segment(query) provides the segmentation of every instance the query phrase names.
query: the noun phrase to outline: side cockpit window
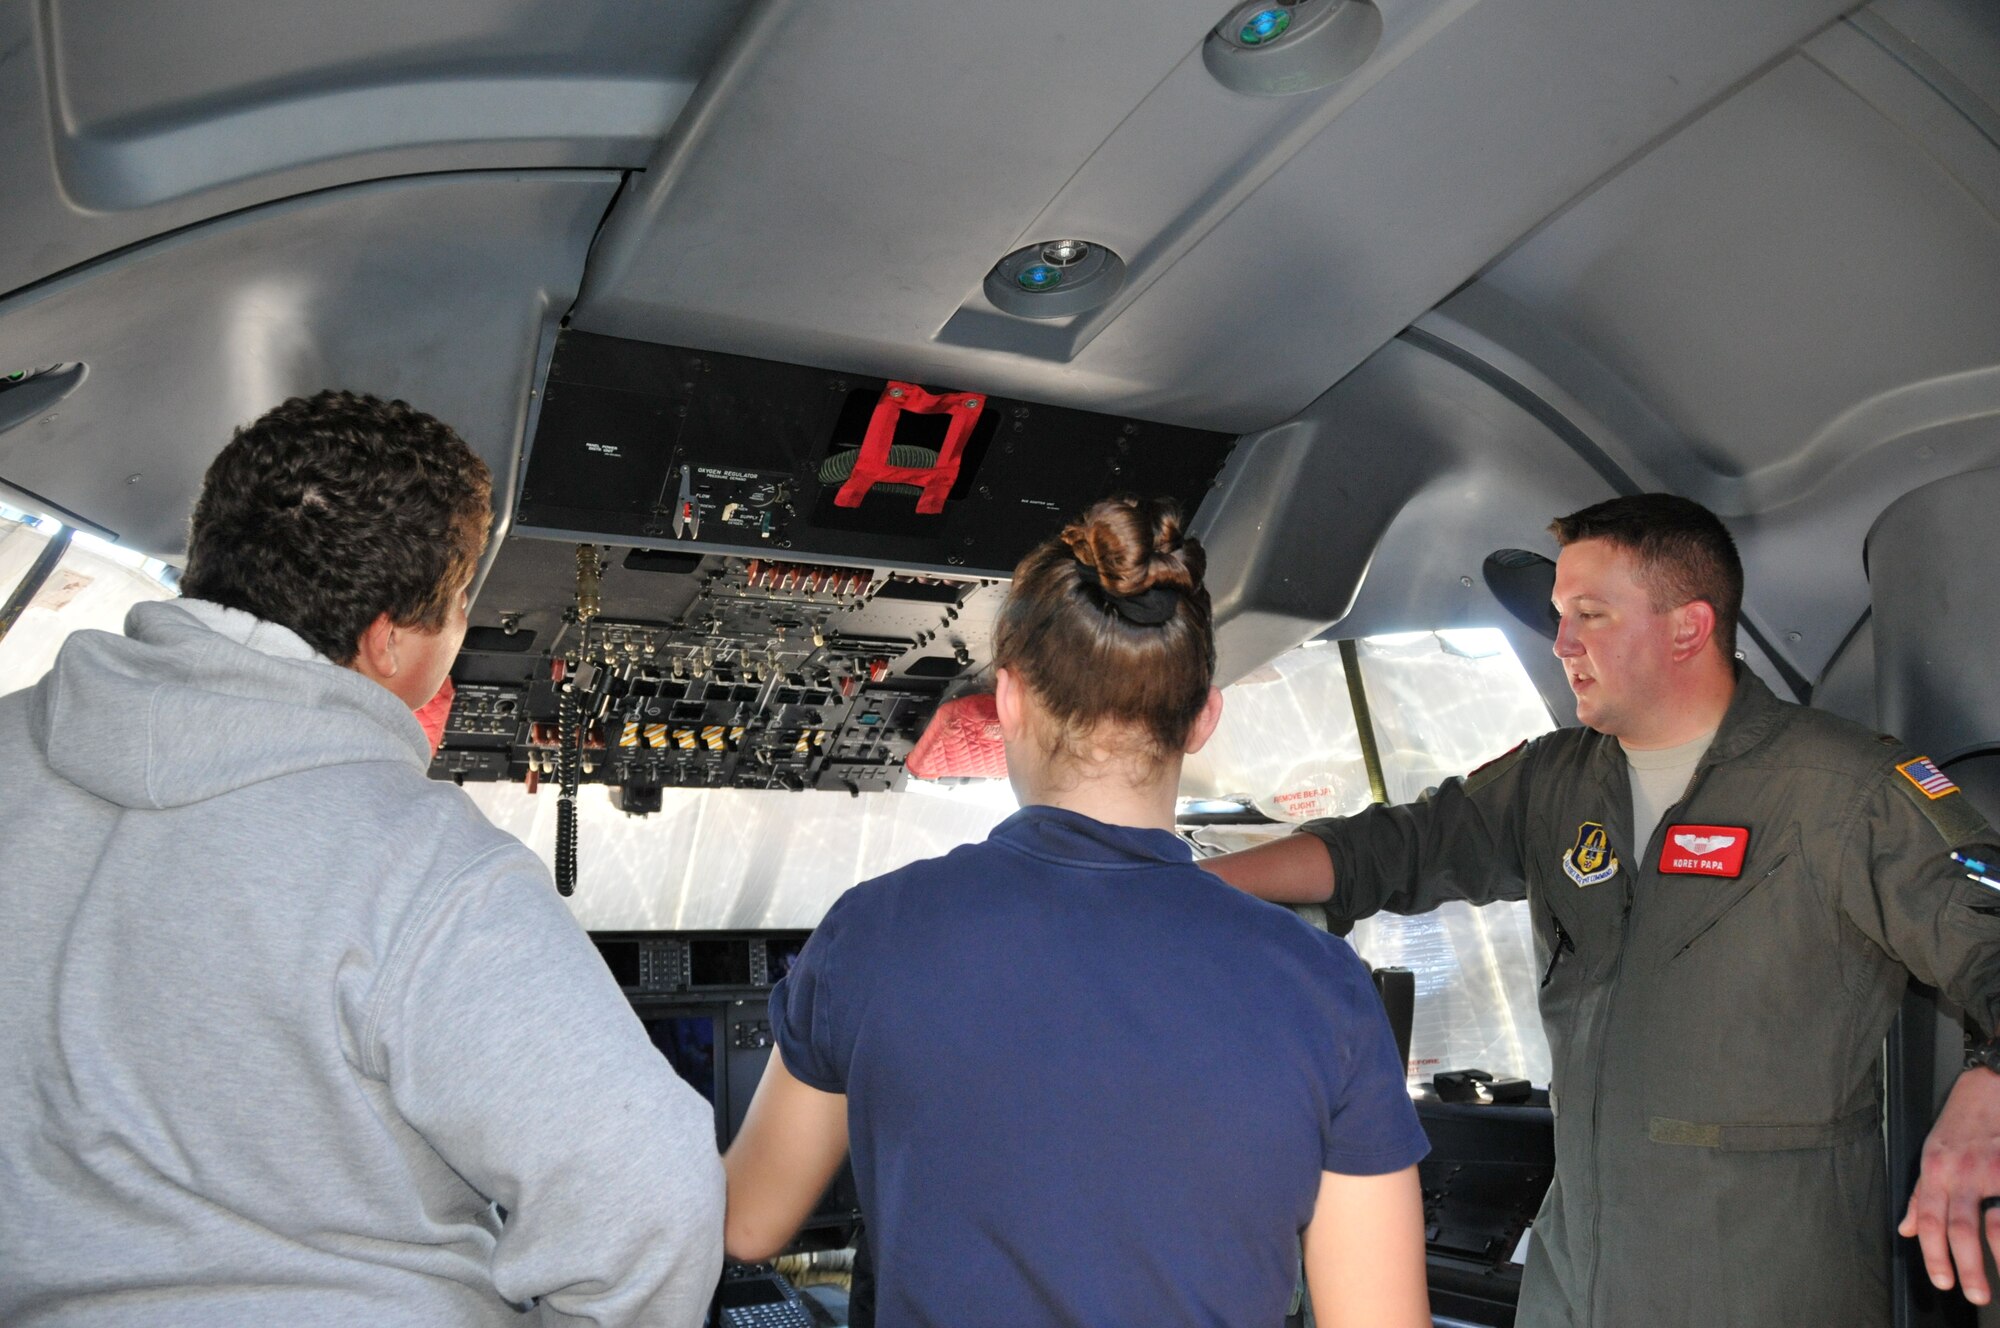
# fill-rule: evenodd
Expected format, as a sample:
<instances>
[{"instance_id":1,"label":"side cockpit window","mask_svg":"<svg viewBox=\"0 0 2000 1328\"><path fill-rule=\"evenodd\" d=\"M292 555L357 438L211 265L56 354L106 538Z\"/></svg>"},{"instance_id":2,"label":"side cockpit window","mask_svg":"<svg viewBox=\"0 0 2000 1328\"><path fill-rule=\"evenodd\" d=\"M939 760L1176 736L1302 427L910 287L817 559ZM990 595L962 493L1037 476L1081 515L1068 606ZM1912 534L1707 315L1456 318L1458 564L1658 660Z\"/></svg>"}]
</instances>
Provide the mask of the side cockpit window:
<instances>
[{"instance_id":1,"label":"side cockpit window","mask_svg":"<svg viewBox=\"0 0 2000 1328\"><path fill-rule=\"evenodd\" d=\"M1210 809L1192 835L1204 845L1226 850L1244 847L1315 817L1353 814L1375 801L1408 802L1450 776L1462 774L1556 725L1501 632L1475 629L1399 634L1350 642L1312 641L1226 687L1224 718L1208 748L1189 761L1183 780L1184 805ZM1417 984L1409 1076L1424 1083L1439 1070L1477 1068L1546 1085L1551 1063L1536 1007L1539 976L1526 903L1504 903L1478 908L1454 902L1421 916L1376 915L1357 924L1349 940L1371 966L1410 968ZM1235 805L1275 822L1267 826L1233 825L1215 811Z\"/></svg>"},{"instance_id":2,"label":"side cockpit window","mask_svg":"<svg viewBox=\"0 0 2000 1328\"><path fill-rule=\"evenodd\" d=\"M0 638L0 695L35 684L53 663L63 641L73 632L88 628L121 631L126 613L136 603L173 597L173 569L165 563L127 550L89 533L68 528L53 519L0 503Z\"/></svg>"}]
</instances>

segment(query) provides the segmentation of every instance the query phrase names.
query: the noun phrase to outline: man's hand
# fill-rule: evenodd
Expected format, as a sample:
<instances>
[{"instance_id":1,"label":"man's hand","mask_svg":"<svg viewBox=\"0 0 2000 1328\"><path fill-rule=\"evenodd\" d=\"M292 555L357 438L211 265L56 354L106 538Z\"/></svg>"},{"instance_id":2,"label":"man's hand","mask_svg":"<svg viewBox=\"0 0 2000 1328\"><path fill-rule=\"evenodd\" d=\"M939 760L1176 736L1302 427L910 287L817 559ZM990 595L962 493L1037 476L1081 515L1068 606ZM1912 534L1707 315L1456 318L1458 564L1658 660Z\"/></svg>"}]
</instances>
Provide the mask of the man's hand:
<instances>
[{"instance_id":1,"label":"man's hand","mask_svg":"<svg viewBox=\"0 0 2000 1328\"><path fill-rule=\"evenodd\" d=\"M1954 1260L1965 1298L1977 1306L1992 1300L1985 1273L1981 1228L1983 1223L1986 1241L2000 1252L2000 1208L1982 1213L1982 1200L2000 1196L2000 1074L1978 1067L1961 1074L1925 1144L1920 1175L1898 1234L1919 1239L1930 1280L1942 1291L1954 1286Z\"/></svg>"}]
</instances>

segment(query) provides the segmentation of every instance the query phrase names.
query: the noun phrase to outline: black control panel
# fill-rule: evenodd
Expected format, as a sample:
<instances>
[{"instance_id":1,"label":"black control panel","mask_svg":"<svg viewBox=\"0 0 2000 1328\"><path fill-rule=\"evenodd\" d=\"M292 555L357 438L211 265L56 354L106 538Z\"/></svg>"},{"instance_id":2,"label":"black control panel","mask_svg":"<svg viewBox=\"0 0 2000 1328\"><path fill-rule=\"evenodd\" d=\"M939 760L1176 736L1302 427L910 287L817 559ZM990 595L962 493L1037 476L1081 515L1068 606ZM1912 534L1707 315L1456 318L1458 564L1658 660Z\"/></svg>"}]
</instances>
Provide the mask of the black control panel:
<instances>
[{"instance_id":1,"label":"black control panel","mask_svg":"<svg viewBox=\"0 0 2000 1328\"><path fill-rule=\"evenodd\" d=\"M762 933L596 933L592 939L620 987L632 995L655 996L766 990L788 972L810 933L796 931Z\"/></svg>"},{"instance_id":2,"label":"black control panel","mask_svg":"<svg viewBox=\"0 0 2000 1328\"><path fill-rule=\"evenodd\" d=\"M735 788L869 792L900 787L905 759L942 701L973 684L990 659L991 621L1006 590L1003 582L843 566L590 546L590 616L580 619L577 550L539 541L513 541L503 548L482 590L476 622L452 671L456 694L430 774L455 781L556 782L566 745L575 752L578 782L612 784L628 813L654 811L664 788ZM570 731L564 733L564 686L577 701Z\"/></svg>"},{"instance_id":3,"label":"black control panel","mask_svg":"<svg viewBox=\"0 0 2000 1328\"><path fill-rule=\"evenodd\" d=\"M516 514L517 530L538 535L786 557L804 556L1006 576L1026 552L1096 500L1120 492L1173 496L1191 516L1235 443L1232 435L988 395L975 383L923 385L568 330L555 347ZM910 476L849 488L872 429L880 431L898 467L939 471L940 501L928 503Z\"/></svg>"},{"instance_id":4,"label":"black control panel","mask_svg":"<svg viewBox=\"0 0 2000 1328\"><path fill-rule=\"evenodd\" d=\"M816 1322L799 1293L783 1275L762 1266L733 1266L726 1270L717 1291L710 1321L717 1328L815 1328Z\"/></svg>"},{"instance_id":5,"label":"black control panel","mask_svg":"<svg viewBox=\"0 0 2000 1328\"><path fill-rule=\"evenodd\" d=\"M678 1076L713 1106L718 1147L726 1149L740 1128L770 1059L774 1039L769 1010L770 989L791 971L810 934L802 931L690 932L593 932L592 938L613 977L626 994L649 1039ZM793 1242L796 1249L841 1248L851 1237L860 1213L851 1169L844 1166Z\"/></svg>"}]
</instances>

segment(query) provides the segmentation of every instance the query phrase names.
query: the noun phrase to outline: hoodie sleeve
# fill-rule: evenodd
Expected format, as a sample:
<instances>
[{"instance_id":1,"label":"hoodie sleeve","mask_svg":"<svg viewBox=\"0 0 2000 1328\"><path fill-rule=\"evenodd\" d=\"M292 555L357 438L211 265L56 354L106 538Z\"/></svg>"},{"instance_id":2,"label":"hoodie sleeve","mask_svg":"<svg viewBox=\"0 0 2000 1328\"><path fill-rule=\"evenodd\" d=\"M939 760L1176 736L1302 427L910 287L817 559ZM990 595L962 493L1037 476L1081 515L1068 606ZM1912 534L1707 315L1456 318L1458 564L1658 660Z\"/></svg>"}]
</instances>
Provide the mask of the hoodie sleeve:
<instances>
[{"instance_id":1,"label":"hoodie sleeve","mask_svg":"<svg viewBox=\"0 0 2000 1328\"><path fill-rule=\"evenodd\" d=\"M492 1255L491 1276L501 1295L517 1305L539 1300L546 1321L677 1326L699 1324L720 1273L724 1189L711 1108L658 1054L584 933L557 898L544 867L523 848L510 846L484 856L443 884L414 913L389 958L362 1044L368 1070L384 1079L400 1112L451 1167L507 1213Z\"/></svg>"}]
</instances>

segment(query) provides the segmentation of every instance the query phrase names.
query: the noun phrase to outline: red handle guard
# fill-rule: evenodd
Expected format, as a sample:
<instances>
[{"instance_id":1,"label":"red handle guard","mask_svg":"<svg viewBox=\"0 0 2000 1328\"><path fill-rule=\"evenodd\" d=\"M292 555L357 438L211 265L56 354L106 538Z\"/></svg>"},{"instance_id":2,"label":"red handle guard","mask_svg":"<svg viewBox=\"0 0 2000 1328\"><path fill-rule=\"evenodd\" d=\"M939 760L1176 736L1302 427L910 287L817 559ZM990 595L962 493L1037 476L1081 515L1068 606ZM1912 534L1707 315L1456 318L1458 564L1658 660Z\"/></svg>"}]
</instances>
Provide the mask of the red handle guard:
<instances>
[{"instance_id":1,"label":"red handle guard","mask_svg":"<svg viewBox=\"0 0 2000 1328\"><path fill-rule=\"evenodd\" d=\"M858 507L871 488L878 483L914 484L923 490L914 509L921 514L939 514L959 473L964 447L985 406L984 395L959 393L933 394L914 384L892 380L886 385L871 418L853 471L835 496L835 505L845 508ZM900 419L903 413L950 415L947 431L935 465L928 467L895 466L889 463L890 448Z\"/></svg>"}]
</instances>

